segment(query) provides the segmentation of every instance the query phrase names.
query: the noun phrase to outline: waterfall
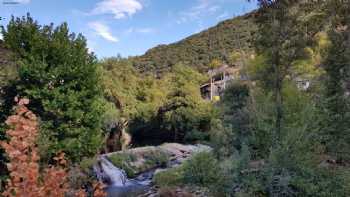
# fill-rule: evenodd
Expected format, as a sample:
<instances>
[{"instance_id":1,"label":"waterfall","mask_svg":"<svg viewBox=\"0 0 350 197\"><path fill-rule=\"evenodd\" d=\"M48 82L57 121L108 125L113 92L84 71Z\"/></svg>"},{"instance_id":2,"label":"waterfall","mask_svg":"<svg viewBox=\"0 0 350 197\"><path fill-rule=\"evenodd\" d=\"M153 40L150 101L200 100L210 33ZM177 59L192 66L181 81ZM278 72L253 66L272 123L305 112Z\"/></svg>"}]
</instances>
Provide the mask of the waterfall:
<instances>
[{"instance_id":1,"label":"waterfall","mask_svg":"<svg viewBox=\"0 0 350 197\"><path fill-rule=\"evenodd\" d=\"M154 171L150 172L143 173L134 179L128 179L125 171L115 166L109 161L107 156L101 155L98 159L97 165L96 163L93 168L96 176L97 176L98 180L106 184L107 186L106 190L107 194L107 197L113 197L118 196L122 197L129 196L136 196L143 193L149 189L153 175Z\"/></svg>"},{"instance_id":2,"label":"waterfall","mask_svg":"<svg viewBox=\"0 0 350 197\"><path fill-rule=\"evenodd\" d=\"M98 179L103 182L107 183L114 186L121 186L119 187L125 186L127 181L127 177L125 171L114 166L105 156L101 156L97 165L94 166L94 170Z\"/></svg>"},{"instance_id":3,"label":"waterfall","mask_svg":"<svg viewBox=\"0 0 350 197\"><path fill-rule=\"evenodd\" d=\"M134 178L128 178L125 171L113 165L113 163L108 159L111 155L117 153L112 153L99 156L96 163L93 167L94 172L99 181L103 182L107 185L106 189L107 197L114 197L137 196L140 194L144 194L147 192L152 192L151 188L153 185L152 180L154 175L158 169L165 170L180 165L194 154L198 152L205 151L211 151L210 147L203 145L185 145L173 143L167 143L169 144L164 144L156 148L154 147L142 147L133 149L133 151L129 151L128 154L134 154L135 157L138 156L137 161L133 162L140 162L146 165L148 158L144 155L151 154L154 150L162 151L169 156L168 161L168 165L166 169L164 169L160 166L154 166L141 172Z\"/></svg>"}]
</instances>

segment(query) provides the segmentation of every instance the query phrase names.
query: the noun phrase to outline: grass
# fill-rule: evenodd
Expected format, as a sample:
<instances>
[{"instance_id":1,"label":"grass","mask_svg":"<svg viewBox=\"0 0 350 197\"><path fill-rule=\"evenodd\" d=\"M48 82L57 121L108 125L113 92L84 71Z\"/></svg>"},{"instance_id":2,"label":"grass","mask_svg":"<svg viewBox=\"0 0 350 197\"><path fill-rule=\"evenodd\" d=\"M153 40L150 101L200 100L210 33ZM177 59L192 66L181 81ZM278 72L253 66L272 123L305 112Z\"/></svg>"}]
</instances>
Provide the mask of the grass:
<instances>
[{"instance_id":1,"label":"grass","mask_svg":"<svg viewBox=\"0 0 350 197\"><path fill-rule=\"evenodd\" d=\"M109 157L109 160L117 167L122 169L126 172L127 176L133 178L137 174L138 170L130 164L135 161L136 161L136 159L134 155L125 153L117 153L119 154L114 154Z\"/></svg>"},{"instance_id":2,"label":"grass","mask_svg":"<svg viewBox=\"0 0 350 197\"><path fill-rule=\"evenodd\" d=\"M137 174L153 169L157 167L166 167L169 159L169 156L164 152L160 150L149 150L151 151L146 151L141 153L135 154L131 152L127 153L116 153L110 156L109 155L109 160L117 167L122 169L126 172L127 176L132 178L136 176ZM135 163L139 163L136 166Z\"/></svg>"},{"instance_id":3,"label":"grass","mask_svg":"<svg viewBox=\"0 0 350 197\"><path fill-rule=\"evenodd\" d=\"M182 166L180 166L178 167L172 168L168 170L156 173L154 176L153 180L156 185L162 188L169 187L179 186L184 184L184 170Z\"/></svg>"},{"instance_id":4,"label":"grass","mask_svg":"<svg viewBox=\"0 0 350 197\"><path fill-rule=\"evenodd\" d=\"M93 158L83 158L81 162L79 164L80 169L84 172L86 172L84 173L90 172L93 167L93 166L97 161L96 157L91 157Z\"/></svg>"},{"instance_id":5,"label":"grass","mask_svg":"<svg viewBox=\"0 0 350 197\"><path fill-rule=\"evenodd\" d=\"M149 168L160 167L166 167L169 159L169 156L165 153L163 151L159 151L157 150L155 151L151 151L147 154L144 155L146 161L145 164L145 166Z\"/></svg>"}]
</instances>

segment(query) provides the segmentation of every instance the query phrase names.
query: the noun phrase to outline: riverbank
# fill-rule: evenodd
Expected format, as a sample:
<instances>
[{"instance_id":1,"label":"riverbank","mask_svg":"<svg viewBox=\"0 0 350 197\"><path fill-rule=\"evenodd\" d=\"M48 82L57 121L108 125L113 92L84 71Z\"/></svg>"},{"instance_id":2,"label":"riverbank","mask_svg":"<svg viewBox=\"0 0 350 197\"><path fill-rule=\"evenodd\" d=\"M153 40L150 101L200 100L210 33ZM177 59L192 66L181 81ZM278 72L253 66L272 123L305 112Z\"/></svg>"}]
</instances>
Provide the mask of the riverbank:
<instances>
[{"instance_id":1,"label":"riverbank","mask_svg":"<svg viewBox=\"0 0 350 197\"><path fill-rule=\"evenodd\" d=\"M99 157L94 169L96 176L99 180L107 185L107 192L109 197L132 197L141 195L142 196L159 196L158 189L154 184L153 178L155 174L169 170L182 165L187 160L197 153L212 151L209 146L199 144L195 145L186 145L174 143L167 143L159 146L150 146L131 149L102 155ZM178 194L188 192L183 192L177 189Z\"/></svg>"}]
</instances>

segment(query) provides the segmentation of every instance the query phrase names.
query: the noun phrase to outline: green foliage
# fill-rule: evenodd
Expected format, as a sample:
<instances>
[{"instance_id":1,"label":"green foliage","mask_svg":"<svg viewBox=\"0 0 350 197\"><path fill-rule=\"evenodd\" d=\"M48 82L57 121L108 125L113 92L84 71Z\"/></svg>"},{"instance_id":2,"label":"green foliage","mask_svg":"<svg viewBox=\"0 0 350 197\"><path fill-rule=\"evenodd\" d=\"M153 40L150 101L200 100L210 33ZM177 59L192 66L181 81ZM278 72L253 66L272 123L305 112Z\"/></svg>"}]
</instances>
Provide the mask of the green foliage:
<instances>
[{"instance_id":1,"label":"green foliage","mask_svg":"<svg viewBox=\"0 0 350 197\"><path fill-rule=\"evenodd\" d=\"M182 166L178 166L180 167L176 167L163 171L159 172L154 175L153 180L155 184L156 185L162 188L167 187L169 187L180 186L184 184L184 170Z\"/></svg>"},{"instance_id":2,"label":"green foliage","mask_svg":"<svg viewBox=\"0 0 350 197\"><path fill-rule=\"evenodd\" d=\"M282 144L279 148L272 151L267 161L268 163L259 178L265 179L264 185L266 193L272 196L278 196L282 195L289 196L348 196L349 194L346 188L346 184L340 175L341 171L327 169L326 167L320 166L321 158L319 152L323 151L321 145L314 139L317 139L316 134L313 130L300 127L294 129L293 132L288 132L288 136L285 136ZM315 124L311 122L308 122L308 124ZM305 110L309 114L309 110ZM307 125L306 123L301 125Z\"/></svg>"},{"instance_id":3,"label":"green foliage","mask_svg":"<svg viewBox=\"0 0 350 197\"><path fill-rule=\"evenodd\" d=\"M129 60L118 58L110 58L102 61L100 64L102 68L103 83L104 95L107 100L112 103L119 112L119 117L129 118L133 116L137 113L137 106L139 101L138 99L139 89L138 87L141 82L141 77L132 66Z\"/></svg>"},{"instance_id":4,"label":"green foliage","mask_svg":"<svg viewBox=\"0 0 350 197\"><path fill-rule=\"evenodd\" d=\"M272 145L276 142L273 133L275 119L274 102L272 93L266 92L260 89L254 89L254 101L249 108L249 114L251 114L251 127L253 135L249 144L253 146L255 151L254 152L255 157L259 158L268 156ZM288 136L290 132L295 133L294 129L306 127L311 129L316 133L319 122L318 110L316 110L314 102L309 94L305 92L302 92L298 89L293 81L286 81L282 93L284 100L284 113L285 115L282 121L284 123L281 135L284 136Z\"/></svg>"},{"instance_id":5,"label":"green foliage","mask_svg":"<svg viewBox=\"0 0 350 197\"><path fill-rule=\"evenodd\" d=\"M121 119L127 119L130 123L130 133L136 133L135 130L142 129L144 125L148 125L156 115L158 109L166 99L165 97L168 90L163 81L158 80L151 76L143 76L135 70L128 59L123 59L118 57L116 58L112 58L106 59L100 62L100 68L103 78L102 82L103 86L105 100L107 100L105 114L103 118L103 127L105 131L108 131L116 125Z\"/></svg>"},{"instance_id":6,"label":"green foliage","mask_svg":"<svg viewBox=\"0 0 350 197\"><path fill-rule=\"evenodd\" d=\"M212 69L218 68L218 67L222 66L223 63L219 60L217 59L213 59L209 64L209 68Z\"/></svg>"},{"instance_id":7,"label":"green foliage","mask_svg":"<svg viewBox=\"0 0 350 197\"><path fill-rule=\"evenodd\" d=\"M135 161L135 159L132 154L120 153L118 154L114 154L109 157L109 159L112 163L114 165L118 167L119 168L123 169L126 173L128 177L135 177L135 175L137 171L137 169L131 165L129 164L134 161Z\"/></svg>"},{"instance_id":8,"label":"green foliage","mask_svg":"<svg viewBox=\"0 0 350 197\"><path fill-rule=\"evenodd\" d=\"M165 152L161 151L151 151L149 154L145 155L144 155L146 160L145 165L149 167L147 168L152 168L152 166L155 166L166 167L168 163L169 159L169 157Z\"/></svg>"},{"instance_id":9,"label":"green foliage","mask_svg":"<svg viewBox=\"0 0 350 197\"><path fill-rule=\"evenodd\" d=\"M167 167L167 166L169 159L169 155L161 150L157 149L154 149L150 148L150 149L143 152L137 153L139 152L118 152L111 154L108 158L114 165L124 170L128 176L129 177L134 177L138 174L142 172L148 171L152 169L154 169L158 167Z\"/></svg>"},{"instance_id":10,"label":"green foliage","mask_svg":"<svg viewBox=\"0 0 350 197\"><path fill-rule=\"evenodd\" d=\"M346 168L336 169L331 169L320 164L326 162L323 158L324 150L323 143L323 137L320 131L320 126L323 120L313 98L312 92L306 92L300 91L292 80L285 80L282 91L284 102L284 109L283 126L280 140L277 146L272 145L277 142L273 132L275 119L274 100L272 94L268 91L255 86L250 92L250 98L246 108L250 119L248 126L251 136L248 138L239 135L239 131L233 129L227 136L227 130L223 129L221 135L232 138L227 143L232 146L228 160L233 162L224 167L232 176L232 184L234 188L239 188L233 195L245 196L348 196L347 182L342 173L347 172ZM224 116L223 120L225 120L225 116L239 112L240 108L229 107L232 106L240 106L240 102L236 102L229 104L225 104L221 110ZM239 139L240 149L234 146L234 142L232 139ZM231 125L241 126L238 122L232 121ZM224 93L228 96L232 96L229 91ZM241 89L239 93L245 93ZM222 151L218 154L222 157ZM223 99L223 103L228 102ZM231 103L235 99L230 99ZM255 164L260 162L260 166Z\"/></svg>"},{"instance_id":11,"label":"green foliage","mask_svg":"<svg viewBox=\"0 0 350 197\"><path fill-rule=\"evenodd\" d=\"M218 162L212 154L208 152L202 152L193 156L190 160L185 163L183 167L184 169L184 179L185 183L190 184L206 187L210 187L214 184L218 182L218 181L221 177L219 175L220 172Z\"/></svg>"},{"instance_id":12,"label":"green foliage","mask_svg":"<svg viewBox=\"0 0 350 197\"><path fill-rule=\"evenodd\" d=\"M216 116L210 104L205 102L201 97L199 90L200 83L206 79L193 69L180 64L174 66L173 72L167 75L165 79L169 85L170 89L169 93L167 95L167 100L159 110L158 117L161 121L160 123L162 128L166 129L170 132L173 132L173 141L180 141L186 138L191 140L196 135L203 139L199 134L199 131L206 132L204 131L209 131L211 120Z\"/></svg>"},{"instance_id":13,"label":"green foliage","mask_svg":"<svg viewBox=\"0 0 350 197\"><path fill-rule=\"evenodd\" d=\"M12 82L18 79L18 67L15 61L14 54L10 50L6 49L2 41L0 41L0 140L5 140L6 137L5 132L6 128L5 121L12 110L13 98L16 94L16 92L12 91L13 86ZM0 191L2 191L1 185L6 180L7 176L6 177L7 172L6 167L6 158L2 149L0 149Z\"/></svg>"},{"instance_id":14,"label":"green foliage","mask_svg":"<svg viewBox=\"0 0 350 197\"><path fill-rule=\"evenodd\" d=\"M250 122L250 116L248 112L249 96L249 87L245 84L241 84L238 82L234 82L228 86L225 90L223 97L218 106L220 110L221 114L222 125L218 128L214 128L212 134L212 141L216 151L220 152L220 156L228 156L232 154L237 150L240 150L243 143L248 143L248 139L251 135Z\"/></svg>"},{"instance_id":15,"label":"green foliage","mask_svg":"<svg viewBox=\"0 0 350 197\"><path fill-rule=\"evenodd\" d=\"M327 146L330 152L341 160L350 161L350 152L348 151L350 147L350 107L349 90L350 68L350 61L349 24L349 5L342 4L341 1L334 1L334 3L327 5L330 13L332 22L331 27L328 33L331 43L328 50L328 55L324 62L326 74L324 100L323 111L324 109L324 130Z\"/></svg>"},{"instance_id":16,"label":"green foliage","mask_svg":"<svg viewBox=\"0 0 350 197\"><path fill-rule=\"evenodd\" d=\"M12 92L12 88L13 88L12 82L18 79L18 67L16 63L15 54L5 47L3 42L1 40L0 43L0 113L0 140L4 140L5 138L5 127L6 127L4 123L8 116L11 112L11 105L13 102L13 96L16 94ZM3 158L0 158L1 162Z\"/></svg>"},{"instance_id":17,"label":"green foliage","mask_svg":"<svg viewBox=\"0 0 350 197\"><path fill-rule=\"evenodd\" d=\"M238 63L236 62L241 62L243 57L242 58L242 54L238 51L234 51L230 53L228 58L228 62L230 65L234 65Z\"/></svg>"},{"instance_id":18,"label":"green foliage","mask_svg":"<svg viewBox=\"0 0 350 197\"><path fill-rule=\"evenodd\" d=\"M106 107L106 112L103 118L104 125L103 128L107 131L115 125L120 119L125 118L130 121L128 131L133 135L133 139L136 144L155 144L167 141L185 141L208 140L209 136L207 132L210 128L211 121L216 115L210 103L207 103L202 100L199 89L200 84L206 80L206 77L193 69L182 64L175 65L171 72L159 79L138 73L132 65L130 60L116 57L103 60L100 64L101 71L103 78L104 97L107 102Z\"/></svg>"},{"instance_id":19,"label":"green foliage","mask_svg":"<svg viewBox=\"0 0 350 197\"><path fill-rule=\"evenodd\" d=\"M147 143L147 138L149 143L160 143L166 141L173 141L182 142L185 140L189 141L208 140L212 122L217 116L215 111L210 103L204 101L201 97L199 87L202 82L207 78L193 69L182 64L174 65L172 72L167 74L162 78L154 81L153 84L157 84L162 87L162 91L156 90L149 92L159 95L159 98L155 98L160 104L153 105L154 101L148 104L154 106L150 119L145 119L143 113L135 117L131 124L130 131L134 134L135 140L141 143ZM146 100L140 103L140 107L147 107L148 101Z\"/></svg>"},{"instance_id":20,"label":"green foliage","mask_svg":"<svg viewBox=\"0 0 350 197\"><path fill-rule=\"evenodd\" d=\"M223 171L222 165L220 163L214 156L211 152L199 152L192 157L181 165L173 168L156 173L153 179L156 185L162 188L173 187L179 187L188 186L192 188L195 187L210 189L209 190L212 196L226 196L231 189L231 176L229 171Z\"/></svg>"},{"instance_id":21,"label":"green foliage","mask_svg":"<svg viewBox=\"0 0 350 197\"><path fill-rule=\"evenodd\" d=\"M308 28L309 23L305 19L309 12L313 10L312 4L307 1L290 1L286 0L278 1L266 1L260 0L259 3L260 9L256 21L258 28L255 40L255 45L256 51L262 58L259 60L263 63L261 67L264 71L262 76L259 80L263 83L265 89L269 90L273 93L275 108L275 127L273 133L274 142L273 146L278 146L282 133L284 114L284 98L282 92L285 81L287 77L292 75L291 68L296 61L307 59L307 54L305 49L312 40L312 38L306 34L314 34L313 29L310 31Z\"/></svg>"},{"instance_id":22,"label":"green foliage","mask_svg":"<svg viewBox=\"0 0 350 197\"><path fill-rule=\"evenodd\" d=\"M44 160L48 160L55 154L60 151L66 152L70 160L78 161L83 157L88 157L94 155L98 150L101 144L101 136L100 127L102 111L101 110L101 89L98 82L99 78L97 73L96 60L94 56L88 52L85 38L81 35L70 34L67 24L63 24L54 28L53 25L45 26L41 26L29 16L18 18L12 18L8 25L6 30L2 30L5 45L18 55L20 64L19 73L19 80L15 82L15 89L12 89L21 97L26 97L31 100L30 109L40 117L41 121L41 136L38 143Z\"/></svg>"},{"instance_id":23,"label":"green foliage","mask_svg":"<svg viewBox=\"0 0 350 197\"><path fill-rule=\"evenodd\" d=\"M130 127L126 129L133 135L133 143L137 145L161 143L165 141L194 142L211 140L214 149L213 153L205 152L199 153L179 167L157 173L153 179L157 186L166 187L192 185L209 188L214 196L318 196L350 196L350 172L349 168L350 148L350 121L349 81L350 77L349 6L340 0L319 2L309 1L261 1L259 9L250 14L225 21L212 28L174 44L159 46L148 51L145 55L126 59L119 57L105 59L97 63L95 57L87 52L85 39L80 35L70 34L66 23L56 27L39 25L30 17L12 18L7 28L2 30L5 45L18 56L19 71L13 62L8 50L0 46L0 78L1 110L0 121L11 112L13 97L17 95L31 99L30 107L41 119L41 132L38 144L42 155L48 159L59 150L65 151L72 161L80 161L81 171L88 171L95 160L86 158L95 154L102 143L100 129L109 131L122 120L128 120ZM223 63L239 65L245 62L245 54L253 54L250 44L253 37L256 57L249 59L247 73L252 81L230 84L226 89L220 103L213 104L202 99L199 90L200 85L208 79L200 73ZM126 171L129 177L133 177L139 172L159 166L166 166L169 158L164 152L151 151L142 155L143 165L135 166L138 161L135 155L127 153L114 154L109 157L112 163ZM313 88L303 91L297 88L296 79L305 79L311 82Z\"/></svg>"},{"instance_id":24,"label":"green foliage","mask_svg":"<svg viewBox=\"0 0 350 197\"><path fill-rule=\"evenodd\" d=\"M14 54L9 50L5 48L5 47L1 40L0 43L0 58L1 56L0 63L0 87L2 91L5 86L9 85L10 82L17 79L18 77L18 67L16 64Z\"/></svg>"},{"instance_id":25,"label":"green foliage","mask_svg":"<svg viewBox=\"0 0 350 197\"><path fill-rule=\"evenodd\" d=\"M143 56L133 58L133 62L134 66L143 72L148 72L163 73L171 70L173 66L180 62L184 62L187 65L200 71L207 71L211 62L216 59L221 62L229 63L229 57L230 53L241 49L247 52L252 50L250 44L252 36L251 35L256 29L252 14L246 14L248 15L241 16L221 22L216 26L173 44L165 45L160 45L147 51Z\"/></svg>"},{"instance_id":26,"label":"green foliage","mask_svg":"<svg viewBox=\"0 0 350 197\"><path fill-rule=\"evenodd\" d=\"M232 162L232 166L226 167L232 175L233 186L239 188L238 194L244 196L329 196L333 194L336 196L347 196L346 183L340 174L342 170L331 170L319 164L324 161L322 158L323 148L319 131L320 118L318 109L307 94L299 91L296 87L290 84L285 87L283 91L285 101L285 112L283 132L280 145L275 148L271 149L274 137L271 135L264 135L265 125L267 133L269 127L273 128L273 122L264 117L272 116L265 113L270 113L266 107L271 106L269 97L262 99L255 96L256 106L265 106L262 108L255 108L256 119L255 116L251 122L253 131L248 146L243 143L241 150L233 153L231 157Z\"/></svg>"},{"instance_id":27,"label":"green foliage","mask_svg":"<svg viewBox=\"0 0 350 197\"><path fill-rule=\"evenodd\" d=\"M83 172L87 173L91 172L91 169L92 171L94 165L96 164L97 160L97 158L95 157L91 157L93 158L83 158L81 162L79 163L79 167Z\"/></svg>"}]
</instances>

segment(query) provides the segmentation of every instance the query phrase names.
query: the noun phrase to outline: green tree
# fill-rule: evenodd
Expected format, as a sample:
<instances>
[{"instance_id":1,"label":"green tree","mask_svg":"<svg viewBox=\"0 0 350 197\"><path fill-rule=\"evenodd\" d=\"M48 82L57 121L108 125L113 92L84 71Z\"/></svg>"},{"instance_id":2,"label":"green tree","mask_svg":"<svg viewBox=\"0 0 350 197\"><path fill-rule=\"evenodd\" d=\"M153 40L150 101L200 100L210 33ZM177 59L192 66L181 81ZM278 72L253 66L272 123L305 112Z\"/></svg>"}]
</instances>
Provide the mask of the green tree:
<instances>
[{"instance_id":1,"label":"green tree","mask_svg":"<svg viewBox=\"0 0 350 197\"><path fill-rule=\"evenodd\" d=\"M249 108L249 87L245 84L241 84L238 82L234 82L226 88L222 99L218 105L221 113L221 117L222 123L221 128L214 128L212 132L212 138L213 144L220 157L228 157L235 153L235 151L240 151L243 144L249 144L251 135L251 128Z\"/></svg>"},{"instance_id":2,"label":"green tree","mask_svg":"<svg viewBox=\"0 0 350 197\"><path fill-rule=\"evenodd\" d=\"M169 91L167 95L167 99L164 104L159 110L158 117L161 123L161 127L170 132L173 137L173 141L183 141L184 139L191 140L198 140L208 138L208 133L204 132L210 130L211 121L215 118L215 113L210 103L206 103L202 98L199 89L201 82L205 81L206 77L193 69L182 64L178 64L173 67L172 74L171 72L163 79L168 83Z\"/></svg>"},{"instance_id":3,"label":"green tree","mask_svg":"<svg viewBox=\"0 0 350 197\"><path fill-rule=\"evenodd\" d=\"M153 121L157 113L158 108L165 102L168 88L160 79L156 79L152 76L141 75L132 65L132 61L124 58L117 57L115 58L110 58L103 60L99 63L103 77L102 81L105 99L107 102L106 112L103 118L103 128L107 133L113 130L124 121L130 123L123 128L117 128L119 133L123 129L127 130L131 134L135 134L134 136L137 142L139 131L143 131L147 128L151 127L155 124Z\"/></svg>"},{"instance_id":4,"label":"green tree","mask_svg":"<svg viewBox=\"0 0 350 197\"><path fill-rule=\"evenodd\" d=\"M209 64L209 68L211 69L215 69L223 65L223 63L219 60L217 59L213 59Z\"/></svg>"},{"instance_id":5,"label":"green tree","mask_svg":"<svg viewBox=\"0 0 350 197\"><path fill-rule=\"evenodd\" d=\"M325 112L324 129L329 150L338 157L339 161L344 160L350 161L350 99L349 95L350 89L350 28L350 8L349 4L339 0L336 0L331 2L327 2L326 5L331 21L331 26L328 33L331 44L329 48L327 57L323 63L324 64L327 77L325 81Z\"/></svg>"},{"instance_id":6,"label":"green tree","mask_svg":"<svg viewBox=\"0 0 350 197\"><path fill-rule=\"evenodd\" d=\"M0 113L0 140L5 140L6 138L5 132L6 126L5 121L7 118L6 116L11 113L12 109L13 98L16 93L12 91L13 86L12 82L18 79L18 68L14 59L14 54L9 51L9 50L5 48L2 41L0 41ZM7 173L6 164L6 158L3 149L0 149L0 191L2 191L3 181L5 181Z\"/></svg>"},{"instance_id":7,"label":"green tree","mask_svg":"<svg viewBox=\"0 0 350 197\"><path fill-rule=\"evenodd\" d=\"M41 153L45 159L49 159L60 150L66 152L70 159L74 161L78 161L85 157L93 156L98 150L101 144L101 133L100 131L102 110L101 103L101 89L99 85L99 76L97 70L95 55L89 53L86 44L86 40L81 34L77 35L69 32L68 25L65 23L54 28L53 24L49 25L41 26L28 15L26 17L18 18L12 18L6 28L2 29L5 45L19 56L18 61L20 65L19 72L19 79L15 84L17 94L21 97L28 97L31 101L29 108L40 117L41 123L41 131L39 142Z\"/></svg>"},{"instance_id":8,"label":"green tree","mask_svg":"<svg viewBox=\"0 0 350 197\"><path fill-rule=\"evenodd\" d=\"M286 77L289 73L294 61L305 57L305 51L303 50L307 45L309 38L307 29L304 20L305 15L304 4L297 1L283 0L278 1L260 0L259 3L260 8L256 22L258 27L255 44L257 53L264 56L264 69L267 75L263 75L267 78L261 78L260 80L264 81L265 87L273 92L275 107L275 132L274 137L277 144L280 142L280 138L282 134L284 113L283 115L283 98L282 94L283 86Z\"/></svg>"}]
</instances>

